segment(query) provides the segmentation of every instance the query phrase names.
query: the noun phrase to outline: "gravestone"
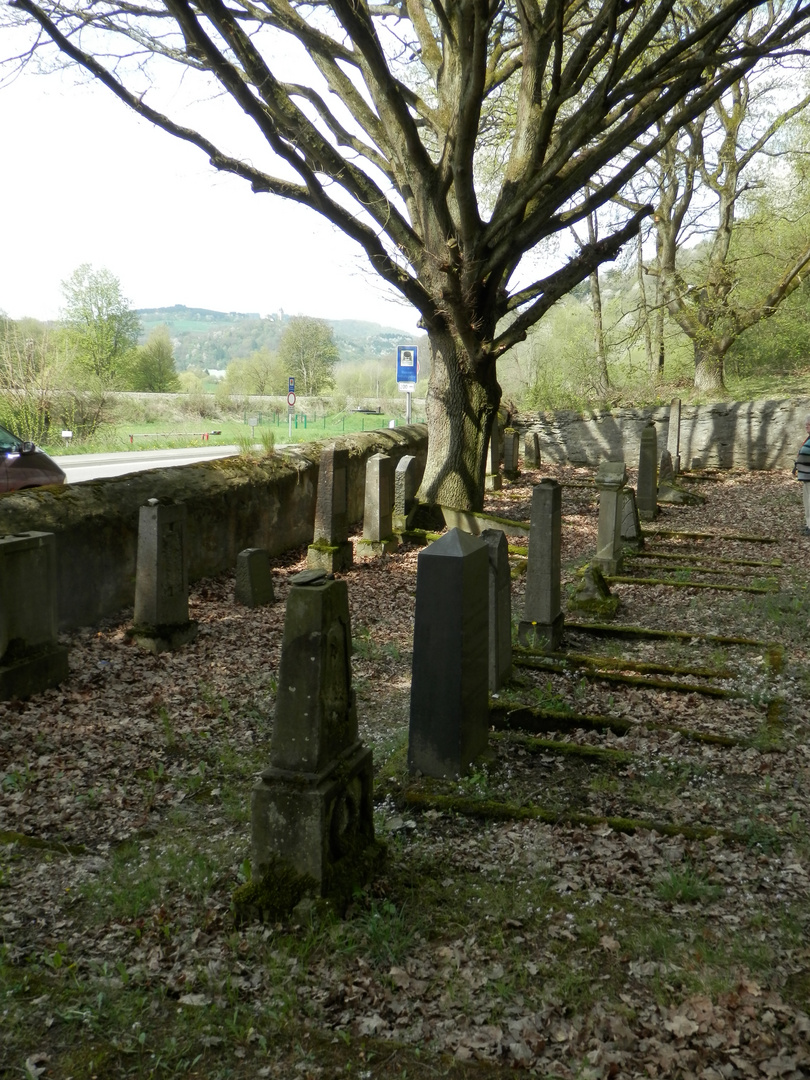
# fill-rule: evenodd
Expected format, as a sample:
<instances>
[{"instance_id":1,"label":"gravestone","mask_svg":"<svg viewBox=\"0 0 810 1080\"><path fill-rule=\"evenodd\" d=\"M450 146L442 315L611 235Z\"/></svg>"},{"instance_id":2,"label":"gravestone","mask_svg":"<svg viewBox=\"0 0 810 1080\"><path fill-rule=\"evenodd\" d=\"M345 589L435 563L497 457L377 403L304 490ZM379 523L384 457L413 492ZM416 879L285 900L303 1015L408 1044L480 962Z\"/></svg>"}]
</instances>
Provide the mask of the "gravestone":
<instances>
[{"instance_id":1,"label":"gravestone","mask_svg":"<svg viewBox=\"0 0 810 1080\"><path fill-rule=\"evenodd\" d=\"M513 429L506 429L503 434L503 468L504 474L508 479L515 480L519 475L519 437L518 432Z\"/></svg>"},{"instance_id":2,"label":"gravestone","mask_svg":"<svg viewBox=\"0 0 810 1080\"><path fill-rule=\"evenodd\" d=\"M519 625L519 641L525 646L546 651L557 651L562 638L564 618L561 609L561 485L552 479L544 479L534 486L532 497L531 521L525 591L524 616Z\"/></svg>"},{"instance_id":3,"label":"gravestone","mask_svg":"<svg viewBox=\"0 0 810 1080\"><path fill-rule=\"evenodd\" d=\"M623 546L638 551L644 547L644 540L641 529L636 503L635 492L633 488L623 487L621 494L622 498L621 507L621 539Z\"/></svg>"},{"instance_id":4,"label":"gravestone","mask_svg":"<svg viewBox=\"0 0 810 1080\"><path fill-rule=\"evenodd\" d=\"M57 643L56 541L53 533L29 532L0 537L0 701L26 697L59 684L69 676L68 651Z\"/></svg>"},{"instance_id":5,"label":"gravestone","mask_svg":"<svg viewBox=\"0 0 810 1080\"><path fill-rule=\"evenodd\" d=\"M395 531L403 533L409 526L409 518L416 505L416 496L419 480L417 459L411 455L405 455L399 461L396 467L394 477L394 507L392 519L392 524Z\"/></svg>"},{"instance_id":6,"label":"gravestone","mask_svg":"<svg viewBox=\"0 0 810 1080\"><path fill-rule=\"evenodd\" d=\"M235 598L237 602L250 608L254 608L273 603L275 599L269 553L265 548L248 548L238 553L236 568Z\"/></svg>"},{"instance_id":7,"label":"gravestone","mask_svg":"<svg viewBox=\"0 0 810 1080\"><path fill-rule=\"evenodd\" d=\"M157 500L150 500L148 505L140 507L133 626L129 633L139 645L155 653L175 650L196 639L199 624L188 619L188 567L186 545L186 508L184 504L160 505Z\"/></svg>"},{"instance_id":8,"label":"gravestone","mask_svg":"<svg viewBox=\"0 0 810 1080\"><path fill-rule=\"evenodd\" d=\"M625 462L601 462L595 477L595 483L599 493L599 508L596 561L603 573L614 574L620 570L622 561L622 527L623 491L627 478Z\"/></svg>"},{"instance_id":9,"label":"gravestone","mask_svg":"<svg viewBox=\"0 0 810 1080\"><path fill-rule=\"evenodd\" d=\"M602 571L596 563L591 563L583 569L581 579L568 603L569 611L574 610L585 612L598 620L609 620L615 617L619 604L619 598L611 593Z\"/></svg>"},{"instance_id":10,"label":"gravestone","mask_svg":"<svg viewBox=\"0 0 810 1080\"><path fill-rule=\"evenodd\" d=\"M322 449L320 457L313 538L313 543L308 547L307 566L312 569L322 569L332 573L351 566L353 561L352 545L348 538L349 531L348 512L348 450L331 445Z\"/></svg>"},{"instance_id":11,"label":"gravestone","mask_svg":"<svg viewBox=\"0 0 810 1080\"><path fill-rule=\"evenodd\" d=\"M668 449L661 452L658 474L658 482L659 490L662 484L673 484L675 479L672 455Z\"/></svg>"},{"instance_id":12,"label":"gravestone","mask_svg":"<svg viewBox=\"0 0 810 1080\"><path fill-rule=\"evenodd\" d=\"M671 456L673 471L676 477L680 471L680 436L681 402L680 398L673 398L670 405L669 422L667 441L667 449Z\"/></svg>"},{"instance_id":13,"label":"gravestone","mask_svg":"<svg viewBox=\"0 0 810 1080\"><path fill-rule=\"evenodd\" d=\"M496 414L491 423L489 444L487 454L485 485L486 490L500 490L502 486L500 471L500 466L502 447L498 415Z\"/></svg>"},{"instance_id":14,"label":"gravestone","mask_svg":"<svg viewBox=\"0 0 810 1080\"><path fill-rule=\"evenodd\" d=\"M539 436L537 432L527 432L524 436L524 464L526 468L537 468L541 463L541 459L539 441Z\"/></svg>"},{"instance_id":15,"label":"gravestone","mask_svg":"<svg viewBox=\"0 0 810 1080\"><path fill-rule=\"evenodd\" d=\"M657 447L657 436L654 424L651 420L643 429L641 434L636 499L639 516L642 521L652 521L658 516L657 498L658 490L657 466L658 462Z\"/></svg>"},{"instance_id":16,"label":"gravestone","mask_svg":"<svg viewBox=\"0 0 810 1080\"><path fill-rule=\"evenodd\" d=\"M508 541L503 531L486 529L481 534L481 538L487 545L489 561L489 651L488 681L490 693L498 693L502 685L510 680L512 671L511 618L511 577L508 559Z\"/></svg>"},{"instance_id":17,"label":"gravestone","mask_svg":"<svg viewBox=\"0 0 810 1080\"><path fill-rule=\"evenodd\" d=\"M433 777L458 776L467 772L472 761L487 748L488 730L489 555L486 543L455 528L424 549L418 556L408 754L409 769Z\"/></svg>"},{"instance_id":18,"label":"gravestone","mask_svg":"<svg viewBox=\"0 0 810 1080\"><path fill-rule=\"evenodd\" d=\"M269 766L252 790L252 877L271 886L273 878L291 874L303 882L306 891L326 896L340 883L341 890L362 884L364 861L374 847L372 751L359 741L354 691L351 684L351 634L347 583L327 576L325 571L307 570L293 577L287 602Z\"/></svg>"},{"instance_id":19,"label":"gravestone","mask_svg":"<svg viewBox=\"0 0 810 1080\"><path fill-rule=\"evenodd\" d=\"M657 499L659 503L670 505L702 505L706 500L705 496L689 491L677 485L671 456L668 450L664 450L661 455L658 479L658 488Z\"/></svg>"},{"instance_id":20,"label":"gravestone","mask_svg":"<svg viewBox=\"0 0 810 1080\"><path fill-rule=\"evenodd\" d=\"M395 551L400 541L393 533L393 509L394 475L392 460L386 455L379 453L369 458L366 469L363 533L362 539L357 543L357 555L368 558Z\"/></svg>"}]
</instances>

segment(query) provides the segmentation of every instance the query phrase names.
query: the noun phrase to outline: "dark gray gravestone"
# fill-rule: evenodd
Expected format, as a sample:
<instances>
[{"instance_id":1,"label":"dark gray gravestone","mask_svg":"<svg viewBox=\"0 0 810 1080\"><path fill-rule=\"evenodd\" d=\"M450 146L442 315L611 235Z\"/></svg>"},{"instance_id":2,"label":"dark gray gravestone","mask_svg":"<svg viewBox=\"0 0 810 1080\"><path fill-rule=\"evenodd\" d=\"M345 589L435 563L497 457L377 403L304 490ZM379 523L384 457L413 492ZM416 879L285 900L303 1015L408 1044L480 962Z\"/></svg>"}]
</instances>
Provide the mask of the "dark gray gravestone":
<instances>
[{"instance_id":1,"label":"dark gray gravestone","mask_svg":"<svg viewBox=\"0 0 810 1080\"><path fill-rule=\"evenodd\" d=\"M265 548L249 548L238 553L236 568L235 598L238 603L253 608L273 603L275 599L269 553Z\"/></svg>"},{"instance_id":2,"label":"dark gray gravestone","mask_svg":"<svg viewBox=\"0 0 810 1080\"><path fill-rule=\"evenodd\" d=\"M508 541L503 531L486 529L481 534L481 539L487 544L489 560L489 692L497 693L503 684L510 680L512 671L511 616L511 577L508 559Z\"/></svg>"},{"instance_id":3,"label":"dark gray gravestone","mask_svg":"<svg viewBox=\"0 0 810 1080\"><path fill-rule=\"evenodd\" d=\"M456 528L427 547L418 555L408 759L410 769L434 777L464 775L473 760L486 749L489 723L488 698L488 599L489 557L486 543Z\"/></svg>"},{"instance_id":4,"label":"dark gray gravestone","mask_svg":"<svg viewBox=\"0 0 810 1080\"><path fill-rule=\"evenodd\" d=\"M623 546L636 550L641 550L644 546L644 540L641 529L636 503L634 488L623 487L622 491L621 514L621 539Z\"/></svg>"},{"instance_id":5,"label":"dark gray gravestone","mask_svg":"<svg viewBox=\"0 0 810 1080\"><path fill-rule=\"evenodd\" d=\"M405 455L400 460L395 468L394 491L394 507L392 523L395 530L401 532L408 528L408 519L415 506L419 480L417 459L411 455Z\"/></svg>"},{"instance_id":6,"label":"dark gray gravestone","mask_svg":"<svg viewBox=\"0 0 810 1080\"><path fill-rule=\"evenodd\" d=\"M198 629L197 623L188 619L188 569L186 545L186 507L182 504L160 505L154 502L140 508L133 626L130 632L138 644L155 653L174 650L194 640Z\"/></svg>"},{"instance_id":7,"label":"dark gray gravestone","mask_svg":"<svg viewBox=\"0 0 810 1080\"><path fill-rule=\"evenodd\" d=\"M661 452L658 475L658 481L659 489L662 484L673 484L675 480L672 456L668 449Z\"/></svg>"},{"instance_id":8,"label":"dark gray gravestone","mask_svg":"<svg viewBox=\"0 0 810 1080\"><path fill-rule=\"evenodd\" d=\"M30 532L0 537L0 700L24 698L60 683L69 676L67 649L59 646L57 640L57 594L55 537L52 533Z\"/></svg>"},{"instance_id":9,"label":"dark gray gravestone","mask_svg":"<svg viewBox=\"0 0 810 1080\"><path fill-rule=\"evenodd\" d=\"M392 513L393 505L394 474L392 460L381 452L369 458L366 468L363 532L363 538L357 543L358 554L368 558L396 550L399 542L397 537L393 535Z\"/></svg>"},{"instance_id":10,"label":"dark gray gravestone","mask_svg":"<svg viewBox=\"0 0 810 1080\"><path fill-rule=\"evenodd\" d=\"M651 521L655 519L658 513L657 499L658 487L657 468L658 462L656 429L652 421L643 428L640 441L640 449L636 495L637 506L640 519L644 521Z\"/></svg>"},{"instance_id":11,"label":"dark gray gravestone","mask_svg":"<svg viewBox=\"0 0 810 1080\"><path fill-rule=\"evenodd\" d=\"M252 870L254 879L275 871L280 863L311 880L313 891L326 895L332 880L359 872L363 851L374 843L372 792L372 752L359 741L354 692L351 683L351 634L346 581L327 578L325 572L306 571L294 577L287 603L270 760L252 794Z\"/></svg>"},{"instance_id":12,"label":"dark gray gravestone","mask_svg":"<svg viewBox=\"0 0 810 1080\"><path fill-rule=\"evenodd\" d=\"M485 483L486 490L500 490L502 486L500 471L501 451L501 432L497 413L492 421L487 456Z\"/></svg>"},{"instance_id":13,"label":"dark gray gravestone","mask_svg":"<svg viewBox=\"0 0 810 1080\"><path fill-rule=\"evenodd\" d=\"M599 493L599 510L597 540L596 562L604 574L616 574L621 568L623 546L621 536L622 520L623 490L627 476L624 462L601 462L594 480Z\"/></svg>"},{"instance_id":14,"label":"dark gray gravestone","mask_svg":"<svg viewBox=\"0 0 810 1080\"><path fill-rule=\"evenodd\" d=\"M519 437L518 432L513 429L506 429L503 434L503 461L504 475L510 479L516 479L519 474Z\"/></svg>"},{"instance_id":15,"label":"dark gray gravestone","mask_svg":"<svg viewBox=\"0 0 810 1080\"><path fill-rule=\"evenodd\" d=\"M526 468L535 468L541 464L541 459L539 443L539 435L535 432L527 432L524 437L524 464Z\"/></svg>"},{"instance_id":16,"label":"dark gray gravestone","mask_svg":"<svg viewBox=\"0 0 810 1080\"><path fill-rule=\"evenodd\" d=\"M676 476L680 471L680 456L679 451L681 408L681 400L678 398L673 398L670 405L669 422L667 441L667 448L671 455L673 471Z\"/></svg>"},{"instance_id":17,"label":"dark gray gravestone","mask_svg":"<svg viewBox=\"0 0 810 1080\"><path fill-rule=\"evenodd\" d=\"M352 545L348 538L348 466L349 454L347 449L338 449L334 445L323 448L320 457L313 538L313 542L308 549L307 564L310 568L335 572L352 565L353 559Z\"/></svg>"},{"instance_id":18,"label":"dark gray gravestone","mask_svg":"<svg viewBox=\"0 0 810 1080\"><path fill-rule=\"evenodd\" d=\"M561 642L564 622L561 606L561 486L554 480L544 479L534 487L532 497L531 520L523 620L519 623L519 640L529 648L555 651Z\"/></svg>"}]
</instances>

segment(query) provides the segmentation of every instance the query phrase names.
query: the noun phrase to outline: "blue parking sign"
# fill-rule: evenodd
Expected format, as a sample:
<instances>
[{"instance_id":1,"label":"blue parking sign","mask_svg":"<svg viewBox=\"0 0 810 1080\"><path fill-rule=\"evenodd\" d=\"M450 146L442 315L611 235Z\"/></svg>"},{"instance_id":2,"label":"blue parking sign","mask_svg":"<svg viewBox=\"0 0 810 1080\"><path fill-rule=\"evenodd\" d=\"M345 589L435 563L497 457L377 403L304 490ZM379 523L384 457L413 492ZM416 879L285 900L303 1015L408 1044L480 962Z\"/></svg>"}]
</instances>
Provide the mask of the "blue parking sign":
<instances>
[{"instance_id":1,"label":"blue parking sign","mask_svg":"<svg viewBox=\"0 0 810 1080\"><path fill-rule=\"evenodd\" d=\"M418 371L418 355L417 346L408 345L397 347L397 383L416 383Z\"/></svg>"}]
</instances>

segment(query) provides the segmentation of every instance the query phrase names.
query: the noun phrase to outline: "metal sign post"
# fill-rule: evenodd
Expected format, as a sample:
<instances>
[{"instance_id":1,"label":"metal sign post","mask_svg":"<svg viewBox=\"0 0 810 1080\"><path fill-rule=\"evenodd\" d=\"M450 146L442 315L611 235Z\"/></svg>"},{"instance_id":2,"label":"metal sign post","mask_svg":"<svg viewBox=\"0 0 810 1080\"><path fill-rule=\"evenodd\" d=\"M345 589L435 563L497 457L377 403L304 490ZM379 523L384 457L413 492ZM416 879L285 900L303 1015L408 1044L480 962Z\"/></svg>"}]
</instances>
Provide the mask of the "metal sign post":
<instances>
[{"instance_id":1,"label":"metal sign post","mask_svg":"<svg viewBox=\"0 0 810 1080\"><path fill-rule=\"evenodd\" d=\"M291 442L292 436L292 419L296 398L295 391L291 388L287 395L288 411L288 437ZM290 378L289 383L291 387L294 387L294 379Z\"/></svg>"},{"instance_id":2,"label":"metal sign post","mask_svg":"<svg viewBox=\"0 0 810 1080\"><path fill-rule=\"evenodd\" d=\"M397 382L399 391L406 393L406 424L410 424L412 416L412 395L417 382L418 372L418 351L417 346L397 346Z\"/></svg>"}]
</instances>

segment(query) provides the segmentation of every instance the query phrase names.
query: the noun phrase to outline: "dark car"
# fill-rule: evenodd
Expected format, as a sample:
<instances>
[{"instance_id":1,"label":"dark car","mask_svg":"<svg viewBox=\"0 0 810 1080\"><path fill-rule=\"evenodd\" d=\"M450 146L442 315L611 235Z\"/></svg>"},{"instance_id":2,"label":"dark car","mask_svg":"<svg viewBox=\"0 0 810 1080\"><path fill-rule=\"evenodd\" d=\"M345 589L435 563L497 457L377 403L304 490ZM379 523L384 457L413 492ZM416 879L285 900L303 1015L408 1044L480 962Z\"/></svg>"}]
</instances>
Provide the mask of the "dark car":
<instances>
[{"instance_id":1,"label":"dark car","mask_svg":"<svg viewBox=\"0 0 810 1080\"><path fill-rule=\"evenodd\" d=\"M26 488L50 484L64 484L66 476L62 469L45 453L32 442L23 441L0 425L0 494Z\"/></svg>"}]
</instances>

